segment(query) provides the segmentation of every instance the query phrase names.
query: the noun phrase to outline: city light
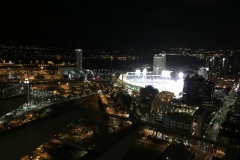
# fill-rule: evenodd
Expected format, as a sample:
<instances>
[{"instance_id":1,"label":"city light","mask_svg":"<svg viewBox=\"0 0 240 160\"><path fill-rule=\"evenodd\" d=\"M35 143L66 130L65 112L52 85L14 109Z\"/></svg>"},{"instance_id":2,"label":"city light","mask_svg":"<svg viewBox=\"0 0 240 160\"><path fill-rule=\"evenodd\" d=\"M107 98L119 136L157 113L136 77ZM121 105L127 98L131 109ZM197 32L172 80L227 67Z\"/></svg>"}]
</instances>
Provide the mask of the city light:
<instances>
[{"instance_id":1,"label":"city light","mask_svg":"<svg viewBox=\"0 0 240 160\"><path fill-rule=\"evenodd\" d=\"M25 84L28 84L29 82L28 78L27 77L24 81Z\"/></svg>"},{"instance_id":2,"label":"city light","mask_svg":"<svg viewBox=\"0 0 240 160\"><path fill-rule=\"evenodd\" d=\"M185 75L181 72L180 71L178 75L180 79L183 79L183 75Z\"/></svg>"},{"instance_id":3,"label":"city light","mask_svg":"<svg viewBox=\"0 0 240 160\"><path fill-rule=\"evenodd\" d=\"M137 72L127 72L127 73L123 75L123 82L132 86L131 88L137 88L144 87L150 85L159 90L159 92L164 91L168 91L174 93L175 97L178 98L180 96L183 89L183 79L173 80L170 76L171 71L168 71L164 72L164 75L150 75L151 72L148 72L149 74L146 73L146 76L140 75L139 71L135 71ZM121 80L122 79L122 75L118 78ZM137 73L139 74L136 74Z\"/></svg>"},{"instance_id":4,"label":"city light","mask_svg":"<svg viewBox=\"0 0 240 160\"><path fill-rule=\"evenodd\" d=\"M170 77L172 71L168 71L164 70L163 72L162 70L162 76L166 77Z\"/></svg>"},{"instance_id":5,"label":"city light","mask_svg":"<svg viewBox=\"0 0 240 160\"><path fill-rule=\"evenodd\" d=\"M138 68L135 72L136 75L140 75L141 72Z\"/></svg>"}]
</instances>

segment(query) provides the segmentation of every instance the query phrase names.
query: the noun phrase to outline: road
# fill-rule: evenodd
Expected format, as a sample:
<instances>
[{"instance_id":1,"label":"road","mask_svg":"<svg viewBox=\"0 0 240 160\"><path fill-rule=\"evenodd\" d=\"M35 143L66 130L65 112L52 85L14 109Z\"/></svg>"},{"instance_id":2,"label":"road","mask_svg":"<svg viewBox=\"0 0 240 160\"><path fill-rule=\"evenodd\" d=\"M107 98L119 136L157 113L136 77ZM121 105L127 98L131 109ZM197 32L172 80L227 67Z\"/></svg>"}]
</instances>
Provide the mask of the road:
<instances>
[{"instance_id":1,"label":"road","mask_svg":"<svg viewBox=\"0 0 240 160\"><path fill-rule=\"evenodd\" d=\"M226 99L223 104L222 108L220 108L220 109L217 113L216 112L214 117L213 120L214 118L213 126L208 128L208 130L204 133L208 133L207 134L206 138L213 140L215 140L215 142L218 135L220 129L223 122L224 121L228 111L229 111L229 107L234 104L237 98L235 98L236 92L233 90L230 94Z\"/></svg>"}]
</instances>

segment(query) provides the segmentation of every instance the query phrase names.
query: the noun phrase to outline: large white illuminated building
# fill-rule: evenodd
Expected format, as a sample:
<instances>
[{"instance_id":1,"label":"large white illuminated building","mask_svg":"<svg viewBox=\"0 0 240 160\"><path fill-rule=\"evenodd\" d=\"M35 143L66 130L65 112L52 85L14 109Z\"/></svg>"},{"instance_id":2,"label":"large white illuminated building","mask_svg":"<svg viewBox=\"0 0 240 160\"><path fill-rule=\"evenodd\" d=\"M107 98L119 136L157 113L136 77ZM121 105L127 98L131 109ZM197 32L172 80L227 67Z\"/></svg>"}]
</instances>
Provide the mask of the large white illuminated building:
<instances>
[{"instance_id":1,"label":"large white illuminated building","mask_svg":"<svg viewBox=\"0 0 240 160\"><path fill-rule=\"evenodd\" d=\"M164 91L168 91L174 93L174 95L177 99L180 96L183 89L183 73L179 73L177 79L173 79L170 75L171 71L162 71L162 74L160 75L154 75L153 72L147 72L145 68L141 73L140 69L135 72L127 72L127 73L123 75L122 80L126 87L132 88L139 89L135 87L137 87L142 88L140 87L145 87L150 85L159 90L159 92Z\"/></svg>"},{"instance_id":2,"label":"large white illuminated building","mask_svg":"<svg viewBox=\"0 0 240 160\"><path fill-rule=\"evenodd\" d=\"M172 77L171 76L172 71L167 71L165 70L166 62L166 54L158 54L154 56L153 61L153 70L152 72L148 72L146 68L141 71L142 70L136 70L136 72L127 72L127 73L120 76L119 78L122 82L127 88L132 89L138 90L142 87L151 86L159 90L159 92L164 91L168 91L173 93L176 98L180 97L183 90L183 73L178 73L174 78Z\"/></svg>"}]
</instances>

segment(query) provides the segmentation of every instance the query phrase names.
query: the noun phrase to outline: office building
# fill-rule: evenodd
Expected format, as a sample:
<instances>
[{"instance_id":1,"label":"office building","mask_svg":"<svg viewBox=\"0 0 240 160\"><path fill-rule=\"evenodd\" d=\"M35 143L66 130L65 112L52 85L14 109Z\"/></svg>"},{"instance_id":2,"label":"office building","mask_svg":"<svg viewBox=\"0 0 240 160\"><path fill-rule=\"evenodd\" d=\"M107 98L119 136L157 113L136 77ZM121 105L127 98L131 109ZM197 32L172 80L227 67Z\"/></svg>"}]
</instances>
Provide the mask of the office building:
<instances>
[{"instance_id":1,"label":"office building","mask_svg":"<svg viewBox=\"0 0 240 160\"><path fill-rule=\"evenodd\" d=\"M161 75L163 70L165 70L166 66L166 54L155 54L153 58L153 74L156 75Z\"/></svg>"},{"instance_id":2,"label":"office building","mask_svg":"<svg viewBox=\"0 0 240 160\"><path fill-rule=\"evenodd\" d=\"M215 85L215 83L211 81L207 80L206 82L205 80L205 89L204 94L205 92L204 97L204 103L209 103L213 100Z\"/></svg>"},{"instance_id":3,"label":"office building","mask_svg":"<svg viewBox=\"0 0 240 160\"><path fill-rule=\"evenodd\" d=\"M197 112L194 112L193 117L193 122L191 132L193 133L191 133L192 135L201 136L204 132L206 128L205 129L206 115L206 109L204 108L199 108L195 111Z\"/></svg>"},{"instance_id":4,"label":"office building","mask_svg":"<svg viewBox=\"0 0 240 160\"><path fill-rule=\"evenodd\" d=\"M199 68L198 73L200 76L204 76L202 77L207 80L208 78L208 74L209 68L205 67L201 67L202 68Z\"/></svg>"},{"instance_id":5,"label":"office building","mask_svg":"<svg viewBox=\"0 0 240 160\"><path fill-rule=\"evenodd\" d=\"M75 62L75 66L77 70L82 70L82 49L75 49L75 57L76 55L75 59L76 58Z\"/></svg>"},{"instance_id":6,"label":"office building","mask_svg":"<svg viewBox=\"0 0 240 160\"><path fill-rule=\"evenodd\" d=\"M29 80L27 77L24 81L24 92L27 96L27 103L29 106L30 102L30 87Z\"/></svg>"},{"instance_id":7,"label":"office building","mask_svg":"<svg viewBox=\"0 0 240 160\"><path fill-rule=\"evenodd\" d=\"M0 99L3 99L12 97L24 94L22 88L21 90L22 86L19 84L10 84L6 82L2 82L4 83L0 83Z\"/></svg>"},{"instance_id":8,"label":"office building","mask_svg":"<svg viewBox=\"0 0 240 160\"><path fill-rule=\"evenodd\" d=\"M159 91L151 86L146 86L145 88L141 88L140 91L140 99L142 106L143 108L143 106L147 106L147 108L150 108L151 106L151 104L154 98L159 92Z\"/></svg>"},{"instance_id":9,"label":"office building","mask_svg":"<svg viewBox=\"0 0 240 160\"><path fill-rule=\"evenodd\" d=\"M75 67L71 66L59 66L58 69L58 73L59 73L61 78L78 79L84 77L85 71L82 70L82 49L75 49Z\"/></svg>"},{"instance_id":10,"label":"office building","mask_svg":"<svg viewBox=\"0 0 240 160\"><path fill-rule=\"evenodd\" d=\"M229 50L221 53L215 54L211 56L206 57L206 65L209 69L210 72L212 72L217 75L222 76L231 76L238 75L240 71L240 66L239 59L240 61L239 51L235 51Z\"/></svg>"},{"instance_id":11,"label":"office building","mask_svg":"<svg viewBox=\"0 0 240 160\"><path fill-rule=\"evenodd\" d=\"M197 75L192 76L191 78L189 74L184 80L183 92L182 99L182 103L190 106L197 105L202 105L204 100L204 85L205 79L196 74Z\"/></svg>"},{"instance_id":12,"label":"office building","mask_svg":"<svg viewBox=\"0 0 240 160\"><path fill-rule=\"evenodd\" d=\"M192 135L201 136L205 130L206 114L206 109L198 106L197 105L191 106L181 103L182 102L174 98L174 94L170 92L164 91L159 93L154 97L150 113L153 117L153 121L161 124L166 128L174 129L175 130L184 133Z\"/></svg>"},{"instance_id":13,"label":"office building","mask_svg":"<svg viewBox=\"0 0 240 160\"><path fill-rule=\"evenodd\" d=\"M199 74L195 74L195 75L190 77L190 75L189 75L184 79L183 94L182 99L182 103L191 106L195 105L199 106L202 106L203 103L208 103L212 101L214 90L214 83L210 81L206 81L203 77L198 75Z\"/></svg>"}]
</instances>

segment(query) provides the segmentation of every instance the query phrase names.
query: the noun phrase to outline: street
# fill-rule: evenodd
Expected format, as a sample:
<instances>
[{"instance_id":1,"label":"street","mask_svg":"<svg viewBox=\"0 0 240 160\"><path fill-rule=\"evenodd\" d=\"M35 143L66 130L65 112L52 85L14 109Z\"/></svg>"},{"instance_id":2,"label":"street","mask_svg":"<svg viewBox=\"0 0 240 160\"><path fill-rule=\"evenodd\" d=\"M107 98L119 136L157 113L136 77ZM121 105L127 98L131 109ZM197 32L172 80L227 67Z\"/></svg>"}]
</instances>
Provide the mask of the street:
<instances>
[{"instance_id":1,"label":"street","mask_svg":"<svg viewBox=\"0 0 240 160\"><path fill-rule=\"evenodd\" d=\"M213 123L212 127L210 127L206 130L205 134L206 132L206 138L209 139L217 141L216 140L217 137L222 124L225 119L226 115L229 110L229 107L234 104L237 99L236 97L235 99L236 92L233 90L225 100L224 99L223 105L217 113L216 112L213 118Z\"/></svg>"}]
</instances>

